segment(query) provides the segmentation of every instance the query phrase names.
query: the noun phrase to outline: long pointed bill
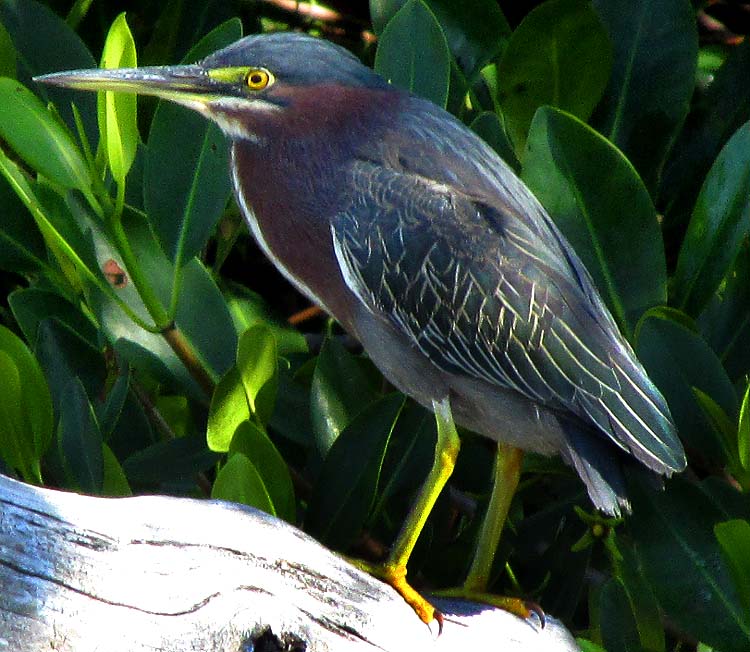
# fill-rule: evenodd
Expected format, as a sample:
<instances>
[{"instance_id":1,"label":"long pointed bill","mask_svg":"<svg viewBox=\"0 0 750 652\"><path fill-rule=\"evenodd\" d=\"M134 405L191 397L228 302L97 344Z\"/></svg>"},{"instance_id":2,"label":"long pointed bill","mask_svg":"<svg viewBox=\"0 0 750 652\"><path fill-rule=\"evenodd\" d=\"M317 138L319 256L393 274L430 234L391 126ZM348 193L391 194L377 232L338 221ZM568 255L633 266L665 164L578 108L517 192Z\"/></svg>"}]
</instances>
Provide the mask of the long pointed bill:
<instances>
[{"instance_id":1,"label":"long pointed bill","mask_svg":"<svg viewBox=\"0 0 750 652\"><path fill-rule=\"evenodd\" d=\"M198 109L219 98L226 87L222 82L209 76L205 69L196 65L110 69L97 69L77 70L50 74L34 77L34 81L74 89L97 91L115 91L151 95Z\"/></svg>"}]
</instances>

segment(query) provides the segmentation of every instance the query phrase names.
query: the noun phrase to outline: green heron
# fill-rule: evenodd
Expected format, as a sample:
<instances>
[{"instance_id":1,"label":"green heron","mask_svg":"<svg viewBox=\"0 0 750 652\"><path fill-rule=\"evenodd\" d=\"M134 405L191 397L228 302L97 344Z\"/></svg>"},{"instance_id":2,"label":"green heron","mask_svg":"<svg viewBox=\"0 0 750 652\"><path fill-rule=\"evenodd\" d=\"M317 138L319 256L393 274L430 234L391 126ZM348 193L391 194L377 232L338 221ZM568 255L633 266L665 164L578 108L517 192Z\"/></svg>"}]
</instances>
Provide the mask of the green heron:
<instances>
[{"instance_id":1,"label":"green heron","mask_svg":"<svg viewBox=\"0 0 750 652\"><path fill-rule=\"evenodd\" d=\"M518 476L521 449L561 457L578 472L595 507L612 516L629 509L620 464L629 457L659 476L682 470L687 462L667 405L617 327L581 261L539 202L501 158L465 125L436 105L392 86L340 46L305 35L282 33L247 37L193 65L66 72L44 76L40 81L74 88L151 94L192 108L217 123L231 141L231 174L236 199L259 246L295 287L337 319L355 337L392 384L435 413L439 430L434 463L386 563L373 570L392 583L427 623L436 613L405 581L406 564L426 517L452 470L460 445L454 422L498 442L502 453L474 567L472 588L482 590L508 501L502 475Z\"/></svg>"}]
</instances>

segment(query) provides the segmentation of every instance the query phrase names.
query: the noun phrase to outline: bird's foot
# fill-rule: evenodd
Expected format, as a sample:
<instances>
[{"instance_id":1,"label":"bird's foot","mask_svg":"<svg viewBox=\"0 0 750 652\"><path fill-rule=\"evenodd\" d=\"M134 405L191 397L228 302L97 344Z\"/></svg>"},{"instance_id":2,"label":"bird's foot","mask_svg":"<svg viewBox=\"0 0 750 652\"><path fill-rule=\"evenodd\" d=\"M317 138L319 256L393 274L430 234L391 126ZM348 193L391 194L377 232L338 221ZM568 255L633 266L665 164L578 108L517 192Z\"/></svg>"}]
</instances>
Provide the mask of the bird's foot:
<instances>
[{"instance_id":1,"label":"bird's foot","mask_svg":"<svg viewBox=\"0 0 750 652\"><path fill-rule=\"evenodd\" d=\"M541 628L544 628L546 621L546 617L542 608L535 602L513 597L496 595L491 593L472 590L463 587L462 587L433 592L437 597L458 598L489 605L494 606L513 614L525 620L530 619L534 614L540 623Z\"/></svg>"},{"instance_id":2,"label":"bird's foot","mask_svg":"<svg viewBox=\"0 0 750 652\"><path fill-rule=\"evenodd\" d=\"M395 589L412 608L420 619L428 625L435 619L438 623L439 631L442 632L443 622L443 615L425 598L412 587L406 579L406 567L402 565L395 565L387 562L381 563L374 563L356 559L348 559L348 561L362 570L388 584Z\"/></svg>"}]
</instances>

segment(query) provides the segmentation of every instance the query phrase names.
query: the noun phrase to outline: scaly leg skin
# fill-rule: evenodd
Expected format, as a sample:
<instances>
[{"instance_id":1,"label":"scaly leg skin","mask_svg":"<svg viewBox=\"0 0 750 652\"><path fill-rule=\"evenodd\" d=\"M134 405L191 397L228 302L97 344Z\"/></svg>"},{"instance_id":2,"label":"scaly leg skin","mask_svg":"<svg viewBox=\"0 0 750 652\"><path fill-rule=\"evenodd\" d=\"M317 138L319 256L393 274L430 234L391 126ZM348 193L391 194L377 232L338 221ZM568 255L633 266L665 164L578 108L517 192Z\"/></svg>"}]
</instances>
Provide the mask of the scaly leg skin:
<instances>
[{"instance_id":1,"label":"scaly leg skin","mask_svg":"<svg viewBox=\"0 0 750 652\"><path fill-rule=\"evenodd\" d=\"M464 598L498 607L525 619L535 613L544 627L545 622L544 613L538 605L521 599L496 595L486 592L490 577L495 554L512 499L518 484L523 456L522 450L503 444L498 443L494 472L492 493L480 531L474 557L463 587L438 592L443 596Z\"/></svg>"},{"instance_id":2,"label":"scaly leg skin","mask_svg":"<svg viewBox=\"0 0 750 652\"><path fill-rule=\"evenodd\" d=\"M428 624L433 620L437 620L441 631L443 621L442 614L406 582L406 566L426 521L439 495L453 471L460 447L460 442L450 409L449 397L446 397L440 401L432 401L437 425L437 440L433 465L404 523L387 560L379 565L358 560L353 562L368 573L381 579L395 588L414 610L422 621Z\"/></svg>"}]
</instances>

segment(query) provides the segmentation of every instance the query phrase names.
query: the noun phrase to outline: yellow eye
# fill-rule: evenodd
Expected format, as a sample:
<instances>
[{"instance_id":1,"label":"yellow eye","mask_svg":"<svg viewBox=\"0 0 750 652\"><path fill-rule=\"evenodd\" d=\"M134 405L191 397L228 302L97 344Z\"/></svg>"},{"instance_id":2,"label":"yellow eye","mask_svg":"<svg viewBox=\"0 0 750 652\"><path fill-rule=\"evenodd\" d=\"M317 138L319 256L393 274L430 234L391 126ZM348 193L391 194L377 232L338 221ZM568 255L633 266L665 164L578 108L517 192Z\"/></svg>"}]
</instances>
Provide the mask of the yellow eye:
<instances>
[{"instance_id":1,"label":"yellow eye","mask_svg":"<svg viewBox=\"0 0 750 652\"><path fill-rule=\"evenodd\" d=\"M266 70L260 69L253 69L248 72L245 78L246 83L248 88L252 90L261 90L267 87L271 81L270 75Z\"/></svg>"}]
</instances>

